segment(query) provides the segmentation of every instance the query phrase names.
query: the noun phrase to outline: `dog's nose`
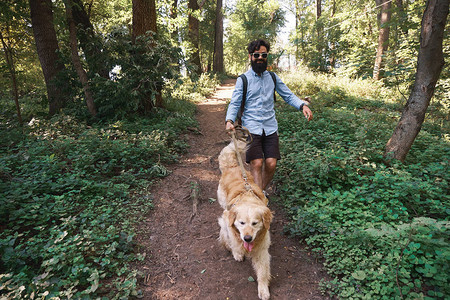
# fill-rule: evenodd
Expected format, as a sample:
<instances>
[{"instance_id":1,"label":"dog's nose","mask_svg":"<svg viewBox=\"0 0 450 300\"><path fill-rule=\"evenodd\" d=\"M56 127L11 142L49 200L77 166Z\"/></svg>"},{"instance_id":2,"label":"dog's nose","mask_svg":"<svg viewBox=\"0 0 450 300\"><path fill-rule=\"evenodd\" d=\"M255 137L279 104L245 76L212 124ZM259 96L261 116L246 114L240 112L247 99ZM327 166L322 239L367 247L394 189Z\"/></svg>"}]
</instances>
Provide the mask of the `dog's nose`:
<instances>
[{"instance_id":1,"label":"dog's nose","mask_svg":"<svg viewBox=\"0 0 450 300\"><path fill-rule=\"evenodd\" d=\"M252 236L248 235L246 235L245 234L244 239L246 242L251 242L252 240Z\"/></svg>"}]
</instances>

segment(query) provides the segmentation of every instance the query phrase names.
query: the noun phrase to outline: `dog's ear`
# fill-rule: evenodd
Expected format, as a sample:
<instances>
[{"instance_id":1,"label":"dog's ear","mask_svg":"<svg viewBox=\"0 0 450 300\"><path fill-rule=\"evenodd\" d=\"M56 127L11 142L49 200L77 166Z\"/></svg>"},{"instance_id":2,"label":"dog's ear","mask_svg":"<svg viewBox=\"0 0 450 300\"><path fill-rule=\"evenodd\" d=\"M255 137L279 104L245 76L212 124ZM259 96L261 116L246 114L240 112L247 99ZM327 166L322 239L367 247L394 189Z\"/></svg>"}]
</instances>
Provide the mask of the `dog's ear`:
<instances>
[{"instance_id":1,"label":"dog's ear","mask_svg":"<svg viewBox=\"0 0 450 300\"><path fill-rule=\"evenodd\" d=\"M270 209L266 207L264 210L263 215L263 224L266 229L269 229L273 218L273 214L270 210Z\"/></svg>"},{"instance_id":2,"label":"dog's ear","mask_svg":"<svg viewBox=\"0 0 450 300\"><path fill-rule=\"evenodd\" d=\"M230 227L234 226L234 224L236 217L236 212L233 210L228 210L230 211L226 211L224 212L226 219L227 217L228 224Z\"/></svg>"}]
</instances>

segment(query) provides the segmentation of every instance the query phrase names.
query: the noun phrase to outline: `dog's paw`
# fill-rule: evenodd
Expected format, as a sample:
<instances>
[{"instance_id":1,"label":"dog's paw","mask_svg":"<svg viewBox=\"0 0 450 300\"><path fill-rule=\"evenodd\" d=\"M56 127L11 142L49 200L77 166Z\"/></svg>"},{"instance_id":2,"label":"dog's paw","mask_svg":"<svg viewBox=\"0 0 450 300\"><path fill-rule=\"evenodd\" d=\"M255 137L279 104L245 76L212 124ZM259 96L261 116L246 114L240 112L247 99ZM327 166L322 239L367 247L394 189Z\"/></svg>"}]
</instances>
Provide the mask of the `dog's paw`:
<instances>
[{"instance_id":1,"label":"dog's paw","mask_svg":"<svg viewBox=\"0 0 450 300\"><path fill-rule=\"evenodd\" d=\"M238 253L233 252L233 256L236 261L240 261L239 262L244 260L244 254Z\"/></svg>"},{"instance_id":2,"label":"dog's paw","mask_svg":"<svg viewBox=\"0 0 450 300\"><path fill-rule=\"evenodd\" d=\"M266 300L270 299L270 294L268 286L264 285L258 285L258 297L262 300Z\"/></svg>"}]
</instances>

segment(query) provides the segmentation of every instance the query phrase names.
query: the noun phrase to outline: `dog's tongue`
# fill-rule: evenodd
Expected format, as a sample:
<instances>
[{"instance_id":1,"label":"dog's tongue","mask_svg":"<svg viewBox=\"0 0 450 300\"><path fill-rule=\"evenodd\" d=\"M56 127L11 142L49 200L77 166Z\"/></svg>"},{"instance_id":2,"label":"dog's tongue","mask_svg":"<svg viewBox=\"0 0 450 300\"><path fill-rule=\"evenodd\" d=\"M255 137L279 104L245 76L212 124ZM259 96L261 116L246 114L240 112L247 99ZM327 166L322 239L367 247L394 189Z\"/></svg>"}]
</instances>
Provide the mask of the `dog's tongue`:
<instances>
[{"instance_id":1,"label":"dog's tongue","mask_svg":"<svg viewBox=\"0 0 450 300\"><path fill-rule=\"evenodd\" d=\"M254 245L253 242L249 243L244 241L244 248L249 252L251 252L253 248Z\"/></svg>"}]
</instances>

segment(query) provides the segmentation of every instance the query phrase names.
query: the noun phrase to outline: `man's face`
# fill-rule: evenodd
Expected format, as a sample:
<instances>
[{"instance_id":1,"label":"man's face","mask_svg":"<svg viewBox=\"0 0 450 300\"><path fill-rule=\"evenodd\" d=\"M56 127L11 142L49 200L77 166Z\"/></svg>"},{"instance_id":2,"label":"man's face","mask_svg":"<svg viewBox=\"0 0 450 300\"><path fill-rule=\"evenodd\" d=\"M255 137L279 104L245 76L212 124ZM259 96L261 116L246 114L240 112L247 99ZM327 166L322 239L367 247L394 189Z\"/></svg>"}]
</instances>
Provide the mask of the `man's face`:
<instances>
[{"instance_id":1,"label":"man's face","mask_svg":"<svg viewBox=\"0 0 450 300\"><path fill-rule=\"evenodd\" d=\"M251 61L251 63L252 69L256 72L254 73L260 74L264 72L267 68L267 50L265 46L260 46L259 50L255 50L252 54L248 54ZM259 56L256 59L255 56ZM263 55L264 56L266 57L264 59Z\"/></svg>"}]
</instances>

